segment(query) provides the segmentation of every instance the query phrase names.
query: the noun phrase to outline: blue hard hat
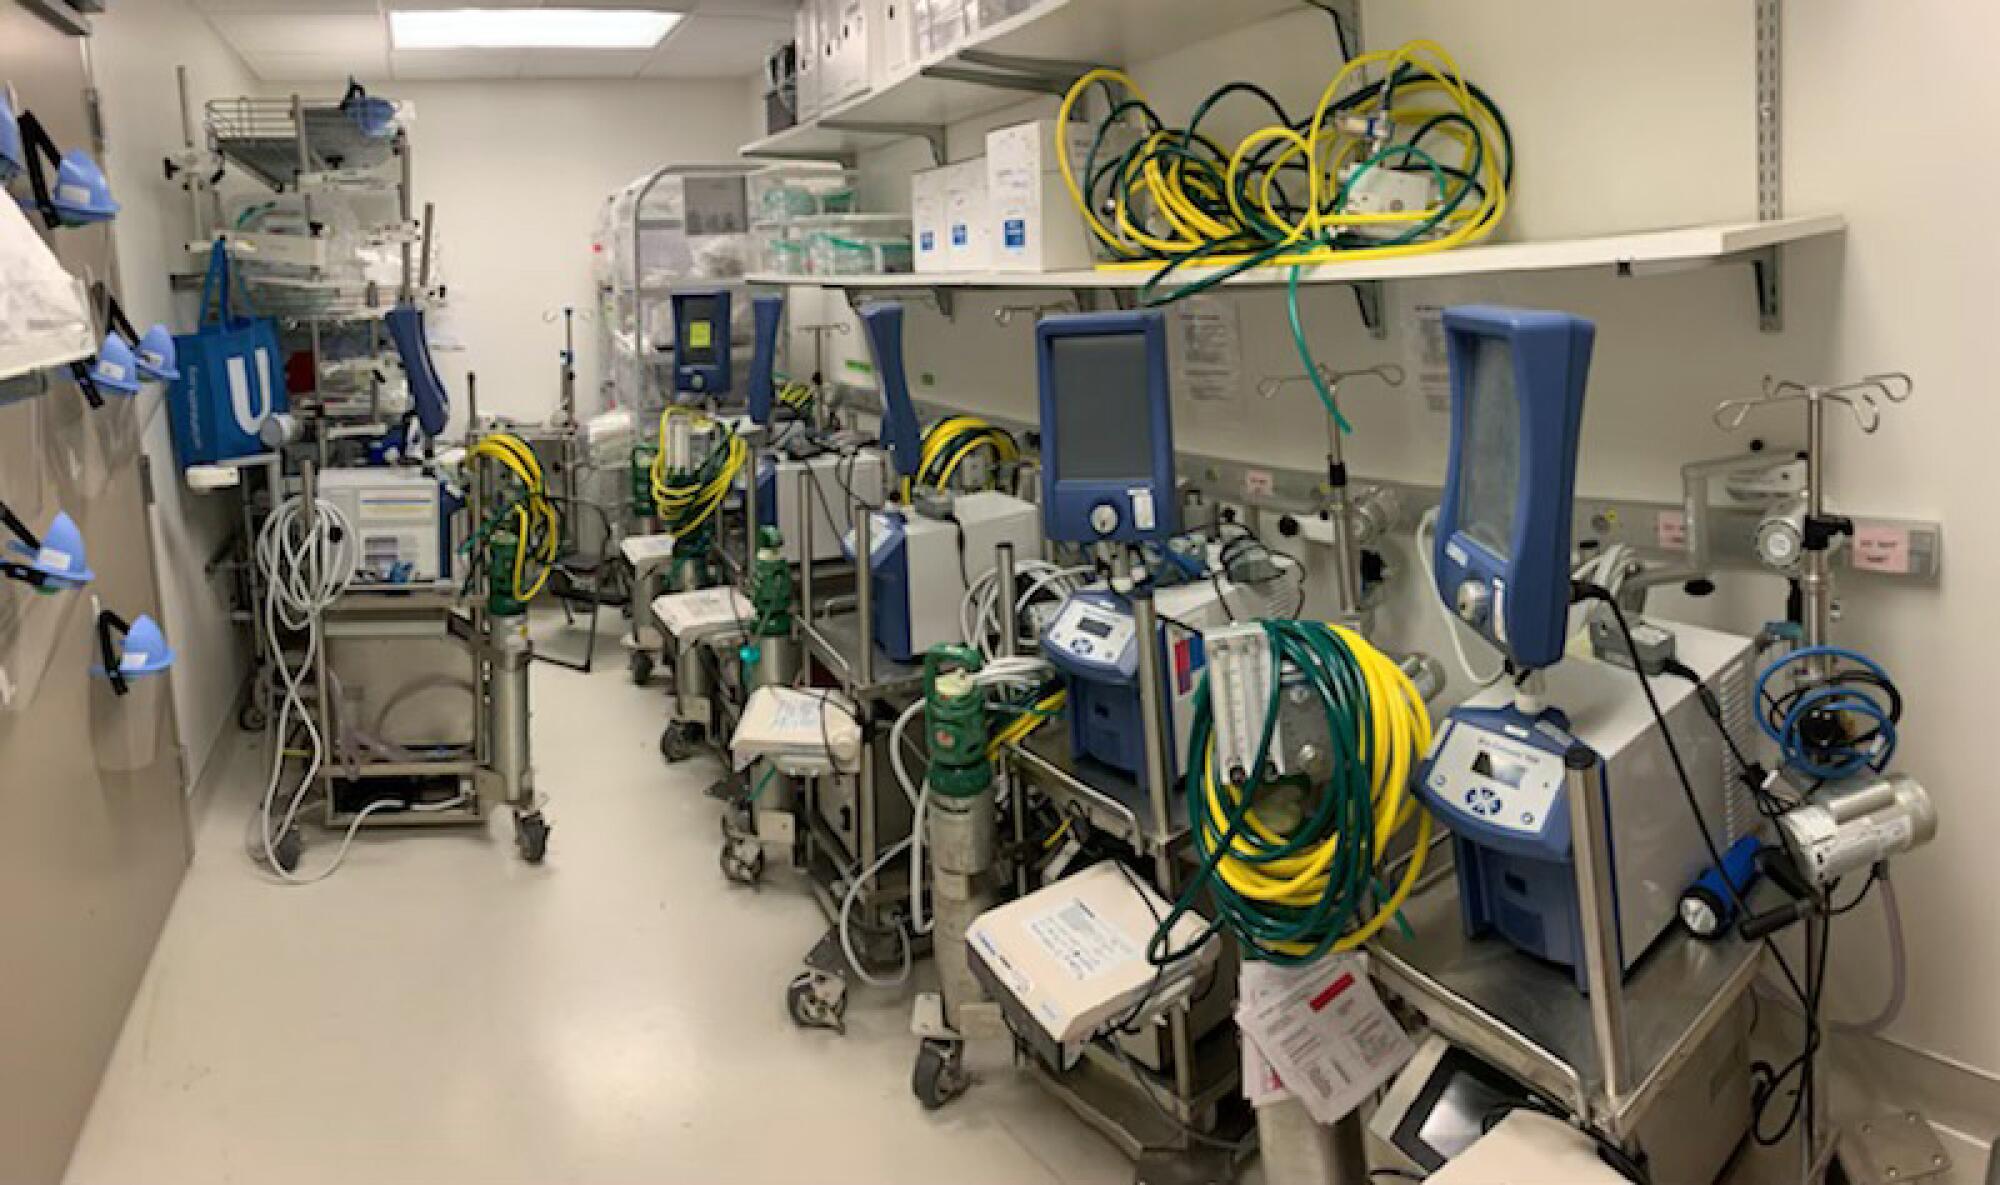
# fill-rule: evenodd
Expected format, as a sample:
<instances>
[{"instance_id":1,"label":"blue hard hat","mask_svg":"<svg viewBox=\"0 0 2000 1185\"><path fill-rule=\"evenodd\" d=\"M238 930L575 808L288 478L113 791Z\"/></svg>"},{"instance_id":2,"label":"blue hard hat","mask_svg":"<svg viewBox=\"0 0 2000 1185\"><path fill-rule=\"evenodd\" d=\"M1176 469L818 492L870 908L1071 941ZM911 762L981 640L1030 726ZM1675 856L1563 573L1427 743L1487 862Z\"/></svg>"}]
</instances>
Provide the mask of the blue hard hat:
<instances>
[{"instance_id":1,"label":"blue hard hat","mask_svg":"<svg viewBox=\"0 0 2000 1185\"><path fill-rule=\"evenodd\" d=\"M117 331L113 329L106 337L89 372L91 379L101 388L123 395L134 395L139 391L143 377L133 349Z\"/></svg>"},{"instance_id":2,"label":"blue hard hat","mask_svg":"<svg viewBox=\"0 0 2000 1185\"><path fill-rule=\"evenodd\" d=\"M160 626L147 614L136 618L127 632L118 663L119 673L127 677L134 677L159 674L170 668L175 659L175 653L168 645Z\"/></svg>"},{"instance_id":3,"label":"blue hard hat","mask_svg":"<svg viewBox=\"0 0 2000 1185\"><path fill-rule=\"evenodd\" d=\"M140 375L147 380L167 382L176 381L181 377L177 367L177 350L171 330L165 324L156 324L144 333L136 349L136 359Z\"/></svg>"},{"instance_id":4,"label":"blue hard hat","mask_svg":"<svg viewBox=\"0 0 2000 1185\"><path fill-rule=\"evenodd\" d=\"M32 551L19 541L9 540L6 548L20 564L46 577L55 588L77 588L89 583L95 576L86 563L81 532L69 514L59 511L41 537L41 545L38 551Z\"/></svg>"},{"instance_id":5,"label":"blue hard hat","mask_svg":"<svg viewBox=\"0 0 2000 1185\"><path fill-rule=\"evenodd\" d=\"M0 90L0 184L9 181L21 174L26 168L27 154L18 120L7 100L4 90Z\"/></svg>"},{"instance_id":6,"label":"blue hard hat","mask_svg":"<svg viewBox=\"0 0 2000 1185\"><path fill-rule=\"evenodd\" d=\"M120 209L119 203L112 198L107 180L101 168L88 153L80 149L73 149L63 154L58 169L51 204L65 222L71 224L83 224L108 221L116 216Z\"/></svg>"}]
</instances>

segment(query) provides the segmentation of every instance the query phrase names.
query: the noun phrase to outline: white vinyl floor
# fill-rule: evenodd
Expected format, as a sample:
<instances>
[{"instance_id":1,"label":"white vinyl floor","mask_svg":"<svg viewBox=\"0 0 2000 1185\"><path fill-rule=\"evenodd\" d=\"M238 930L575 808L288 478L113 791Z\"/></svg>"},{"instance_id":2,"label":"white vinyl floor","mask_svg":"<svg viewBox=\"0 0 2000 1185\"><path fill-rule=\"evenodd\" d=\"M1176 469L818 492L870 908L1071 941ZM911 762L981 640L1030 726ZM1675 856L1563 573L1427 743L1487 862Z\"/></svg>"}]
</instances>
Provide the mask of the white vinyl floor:
<instances>
[{"instance_id":1,"label":"white vinyl floor","mask_svg":"<svg viewBox=\"0 0 2000 1185\"><path fill-rule=\"evenodd\" d=\"M631 685L608 619L597 675L535 667L534 755L554 832L545 866L517 860L504 811L478 832L370 833L331 880L303 889L271 884L243 854L244 823L263 781L262 742L230 737L223 782L197 825L197 851L68 1173L72 1185L584 1183L903 1182L1012 1185L1130 1181L1129 1163L1018 1072L1000 1067L944 1112L925 1113L911 1096L907 997L855 989L846 1036L792 1027L782 990L825 925L802 885L775 873L759 891L729 885L717 870L719 805L702 794L718 768L706 757L670 769L656 749L666 696ZM315 830L307 866L329 858L333 844ZM550 642L575 651L576 634Z\"/></svg>"}]
</instances>

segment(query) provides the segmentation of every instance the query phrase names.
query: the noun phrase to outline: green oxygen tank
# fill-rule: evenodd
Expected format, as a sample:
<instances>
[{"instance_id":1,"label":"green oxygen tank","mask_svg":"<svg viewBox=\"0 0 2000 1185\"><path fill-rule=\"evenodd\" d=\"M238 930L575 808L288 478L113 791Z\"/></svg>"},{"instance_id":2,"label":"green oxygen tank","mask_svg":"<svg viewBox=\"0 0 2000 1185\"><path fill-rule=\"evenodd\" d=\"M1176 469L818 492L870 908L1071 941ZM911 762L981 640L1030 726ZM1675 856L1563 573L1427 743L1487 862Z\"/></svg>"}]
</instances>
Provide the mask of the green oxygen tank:
<instances>
[{"instance_id":1,"label":"green oxygen tank","mask_svg":"<svg viewBox=\"0 0 2000 1185\"><path fill-rule=\"evenodd\" d=\"M988 757L984 694L973 678L982 663L977 652L965 646L936 646L925 654L925 719L931 764L928 778L932 792L944 799L969 799L978 796L992 785L992 767Z\"/></svg>"},{"instance_id":2,"label":"green oxygen tank","mask_svg":"<svg viewBox=\"0 0 2000 1185\"><path fill-rule=\"evenodd\" d=\"M487 612L496 617L513 617L525 614L528 607L514 595L513 573L521 543L517 535L508 530L497 529L489 537L486 545Z\"/></svg>"},{"instance_id":3,"label":"green oxygen tank","mask_svg":"<svg viewBox=\"0 0 2000 1185\"><path fill-rule=\"evenodd\" d=\"M789 637L792 631L792 611L793 585L790 565L784 553L783 537L776 527L761 527L758 532L758 543L752 574L751 599L755 614L752 633L760 638Z\"/></svg>"}]
</instances>

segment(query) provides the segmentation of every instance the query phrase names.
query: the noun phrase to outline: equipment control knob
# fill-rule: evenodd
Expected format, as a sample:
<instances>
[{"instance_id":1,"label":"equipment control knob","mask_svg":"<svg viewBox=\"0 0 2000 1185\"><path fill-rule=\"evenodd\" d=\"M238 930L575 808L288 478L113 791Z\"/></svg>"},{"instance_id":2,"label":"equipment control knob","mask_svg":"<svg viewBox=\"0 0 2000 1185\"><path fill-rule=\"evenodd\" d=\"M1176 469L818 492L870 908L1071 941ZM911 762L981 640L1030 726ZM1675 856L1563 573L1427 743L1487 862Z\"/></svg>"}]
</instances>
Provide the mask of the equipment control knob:
<instances>
[{"instance_id":1,"label":"equipment control knob","mask_svg":"<svg viewBox=\"0 0 2000 1185\"><path fill-rule=\"evenodd\" d=\"M1120 516L1116 507L1108 502L1096 505L1090 512L1089 521L1093 530L1101 536L1109 536L1118 529Z\"/></svg>"},{"instance_id":2,"label":"equipment control knob","mask_svg":"<svg viewBox=\"0 0 2000 1185\"><path fill-rule=\"evenodd\" d=\"M1456 611L1463 620L1476 627L1485 625L1491 612L1492 594L1490 588L1483 582L1469 579L1460 584L1456 597Z\"/></svg>"},{"instance_id":3,"label":"equipment control knob","mask_svg":"<svg viewBox=\"0 0 2000 1185\"><path fill-rule=\"evenodd\" d=\"M695 372L690 375L690 386L693 391L699 392L705 389L705 377L699 372Z\"/></svg>"}]
</instances>

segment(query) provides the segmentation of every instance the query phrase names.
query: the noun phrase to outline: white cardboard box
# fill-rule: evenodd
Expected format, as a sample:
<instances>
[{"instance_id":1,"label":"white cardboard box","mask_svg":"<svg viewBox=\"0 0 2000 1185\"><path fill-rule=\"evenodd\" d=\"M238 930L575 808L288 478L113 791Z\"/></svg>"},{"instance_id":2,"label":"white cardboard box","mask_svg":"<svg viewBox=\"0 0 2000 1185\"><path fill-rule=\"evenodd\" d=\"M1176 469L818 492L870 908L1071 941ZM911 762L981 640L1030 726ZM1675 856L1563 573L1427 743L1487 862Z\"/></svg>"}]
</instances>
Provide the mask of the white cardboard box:
<instances>
[{"instance_id":1,"label":"white cardboard box","mask_svg":"<svg viewBox=\"0 0 2000 1185\"><path fill-rule=\"evenodd\" d=\"M874 89L880 89L910 67L918 56L917 23L914 0L870 0L868 19L873 44L871 48L871 69Z\"/></svg>"},{"instance_id":2,"label":"white cardboard box","mask_svg":"<svg viewBox=\"0 0 2000 1185\"><path fill-rule=\"evenodd\" d=\"M958 273L990 270L992 263L992 222L988 191L986 158L981 157L948 166L946 198L947 233L945 249L947 271Z\"/></svg>"},{"instance_id":3,"label":"white cardboard box","mask_svg":"<svg viewBox=\"0 0 2000 1185\"><path fill-rule=\"evenodd\" d=\"M947 210L948 186L951 166L914 172L911 181L911 199L914 269L917 273L940 273L948 270L946 247L948 240Z\"/></svg>"},{"instance_id":4,"label":"white cardboard box","mask_svg":"<svg viewBox=\"0 0 2000 1185\"><path fill-rule=\"evenodd\" d=\"M1039 272L1088 269L1093 264L1091 235L1069 192L1061 172L1056 120L1044 119L993 130L987 136L987 164L992 270L1015 272ZM1090 124L1072 122L1064 137L1079 184L1095 133Z\"/></svg>"},{"instance_id":5,"label":"white cardboard box","mask_svg":"<svg viewBox=\"0 0 2000 1185\"><path fill-rule=\"evenodd\" d=\"M825 59L826 68L821 81L823 106L828 108L865 93L871 84L867 0L825 0L822 35L829 51Z\"/></svg>"}]
</instances>

